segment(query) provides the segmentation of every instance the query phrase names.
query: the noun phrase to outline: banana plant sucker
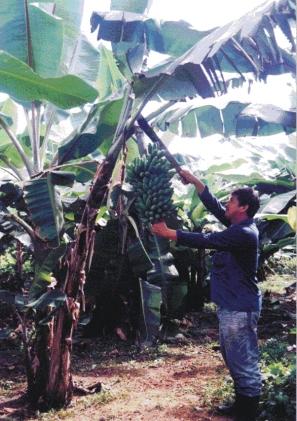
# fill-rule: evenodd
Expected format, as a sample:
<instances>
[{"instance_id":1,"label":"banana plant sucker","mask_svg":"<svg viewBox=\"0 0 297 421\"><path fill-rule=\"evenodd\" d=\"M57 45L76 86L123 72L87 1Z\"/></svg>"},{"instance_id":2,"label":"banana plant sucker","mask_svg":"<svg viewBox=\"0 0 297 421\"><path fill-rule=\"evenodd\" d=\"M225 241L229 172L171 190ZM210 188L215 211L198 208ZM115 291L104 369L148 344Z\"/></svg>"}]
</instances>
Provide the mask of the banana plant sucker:
<instances>
[{"instance_id":1,"label":"banana plant sucker","mask_svg":"<svg viewBox=\"0 0 297 421\"><path fill-rule=\"evenodd\" d=\"M54 346L50 349L49 365L49 381L47 385L47 392L46 399L50 402L68 403L71 398L73 386L71 372L71 350L72 336L79 317L81 305L84 305L84 286L88 262L94 246L95 232L94 228L98 209L106 195L111 176L119 154L126 139L125 124L130 115L133 102L131 87L128 87L125 97L124 104L115 134L112 146L107 156L104 160L98 167L93 181L93 185L86 204L81 221L76 230L75 240L69 246L65 258L67 270L66 275L60 286L67 295L67 305L60 309L57 314L53 329ZM67 361L67 367L65 367L65 361Z\"/></svg>"}]
</instances>

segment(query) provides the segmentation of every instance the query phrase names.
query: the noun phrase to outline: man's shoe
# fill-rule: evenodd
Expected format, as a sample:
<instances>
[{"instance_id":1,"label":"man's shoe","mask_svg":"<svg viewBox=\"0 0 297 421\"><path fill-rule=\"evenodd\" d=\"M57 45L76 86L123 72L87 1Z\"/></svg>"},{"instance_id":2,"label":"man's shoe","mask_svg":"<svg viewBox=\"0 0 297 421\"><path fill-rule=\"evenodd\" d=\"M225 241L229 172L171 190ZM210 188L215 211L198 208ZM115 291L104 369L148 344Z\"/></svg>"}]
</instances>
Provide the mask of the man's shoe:
<instances>
[{"instance_id":1,"label":"man's shoe","mask_svg":"<svg viewBox=\"0 0 297 421\"><path fill-rule=\"evenodd\" d=\"M258 415L259 401L259 396L250 397L248 396L240 395L238 394L236 398L236 421L256 421L257 415Z\"/></svg>"}]
</instances>

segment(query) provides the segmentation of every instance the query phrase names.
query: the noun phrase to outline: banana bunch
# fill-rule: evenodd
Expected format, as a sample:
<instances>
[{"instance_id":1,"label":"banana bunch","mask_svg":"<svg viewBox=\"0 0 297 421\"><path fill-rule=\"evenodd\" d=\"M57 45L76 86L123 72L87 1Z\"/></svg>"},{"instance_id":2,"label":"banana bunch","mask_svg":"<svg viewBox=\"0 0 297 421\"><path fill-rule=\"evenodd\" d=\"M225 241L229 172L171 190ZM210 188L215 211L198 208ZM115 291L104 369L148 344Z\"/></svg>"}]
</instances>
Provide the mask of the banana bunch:
<instances>
[{"instance_id":1,"label":"banana bunch","mask_svg":"<svg viewBox=\"0 0 297 421\"><path fill-rule=\"evenodd\" d=\"M174 213L176 209L172 201L173 189L170 180L173 176L175 171L167 160L163 151L159 150L157 145L148 144L148 155L135 159L127 168L127 182L132 185L136 194L135 207L138 215L144 224L155 223Z\"/></svg>"}]
</instances>

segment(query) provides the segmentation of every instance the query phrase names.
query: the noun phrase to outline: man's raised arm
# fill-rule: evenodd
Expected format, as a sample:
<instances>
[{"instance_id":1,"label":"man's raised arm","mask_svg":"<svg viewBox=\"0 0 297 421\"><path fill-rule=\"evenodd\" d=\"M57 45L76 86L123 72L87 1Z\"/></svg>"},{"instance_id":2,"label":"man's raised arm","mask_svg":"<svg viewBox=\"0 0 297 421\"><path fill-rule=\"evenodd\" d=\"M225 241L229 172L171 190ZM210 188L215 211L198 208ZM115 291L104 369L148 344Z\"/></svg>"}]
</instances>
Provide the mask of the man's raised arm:
<instances>
[{"instance_id":1,"label":"man's raised arm","mask_svg":"<svg viewBox=\"0 0 297 421\"><path fill-rule=\"evenodd\" d=\"M225 214L225 209L217 198L210 193L206 185L200 180L195 176L189 172L185 170L181 170L179 173L184 183L187 184L189 183L194 185L201 200L205 207L222 223L226 226L230 226L230 222L226 219Z\"/></svg>"}]
</instances>

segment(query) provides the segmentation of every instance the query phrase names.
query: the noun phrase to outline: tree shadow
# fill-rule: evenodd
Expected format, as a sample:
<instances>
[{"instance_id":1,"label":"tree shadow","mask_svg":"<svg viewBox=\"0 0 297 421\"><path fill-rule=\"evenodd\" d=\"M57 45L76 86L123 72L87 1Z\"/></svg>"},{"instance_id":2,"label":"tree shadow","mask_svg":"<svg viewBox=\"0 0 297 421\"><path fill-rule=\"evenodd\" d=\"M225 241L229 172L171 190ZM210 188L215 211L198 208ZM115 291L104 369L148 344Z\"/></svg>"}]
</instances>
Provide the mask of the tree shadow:
<instances>
[{"instance_id":1,"label":"tree shadow","mask_svg":"<svg viewBox=\"0 0 297 421\"><path fill-rule=\"evenodd\" d=\"M30 411L27 404L26 399L26 395L22 392L21 395L17 397L9 398L8 397L6 401L0 402L0 415L1 419L6 420L17 420L22 421L26 419L29 415Z\"/></svg>"}]
</instances>

